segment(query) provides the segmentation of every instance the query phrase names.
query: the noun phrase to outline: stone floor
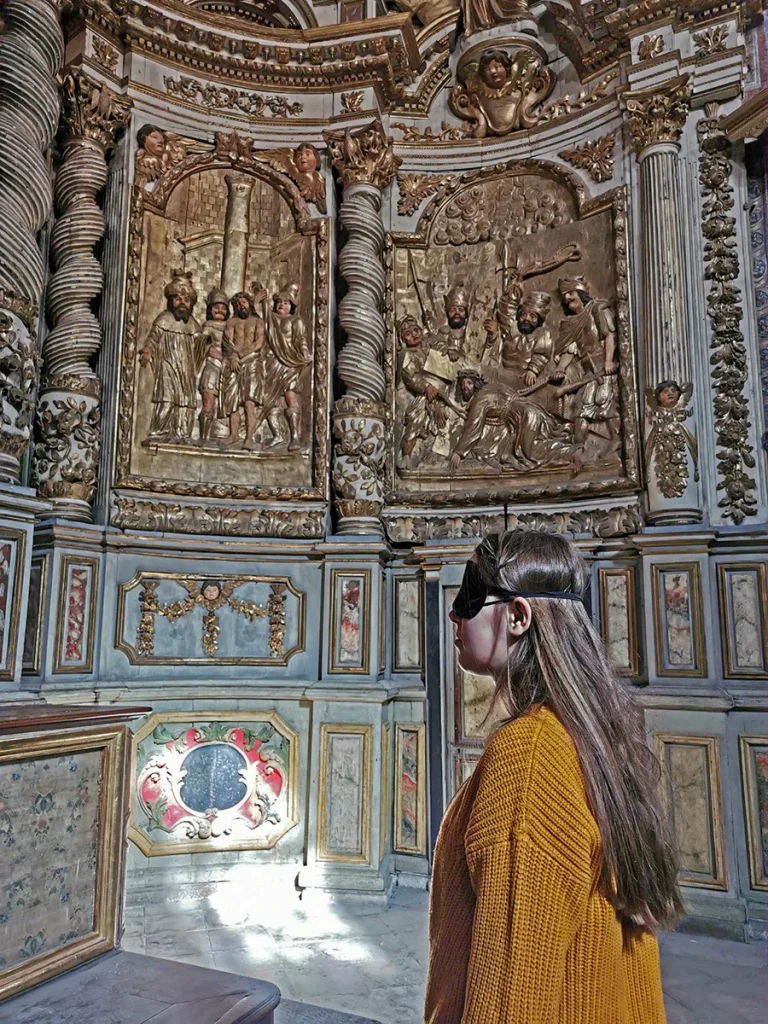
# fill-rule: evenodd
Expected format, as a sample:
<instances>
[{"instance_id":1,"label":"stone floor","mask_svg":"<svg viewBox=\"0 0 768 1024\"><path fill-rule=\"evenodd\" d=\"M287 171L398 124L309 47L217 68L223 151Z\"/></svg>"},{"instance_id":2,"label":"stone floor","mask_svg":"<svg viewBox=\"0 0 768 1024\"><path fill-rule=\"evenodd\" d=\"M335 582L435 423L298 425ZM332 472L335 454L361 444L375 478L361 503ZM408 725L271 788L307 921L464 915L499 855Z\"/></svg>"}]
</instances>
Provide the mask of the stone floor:
<instances>
[{"instance_id":1,"label":"stone floor","mask_svg":"<svg viewBox=\"0 0 768 1024\"><path fill-rule=\"evenodd\" d=\"M284 997L374 1018L382 1024L421 1024L427 959L427 894L413 890L397 889L388 909L369 901L338 902L315 897L307 903L282 887L247 893L240 887L201 899L129 907L126 913L125 949L268 980L278 985ZM767 1018L768 970L765 947L671 933L662 937L662 960L668 1024L765 1024Z\"/></svg>"}]
</instances>

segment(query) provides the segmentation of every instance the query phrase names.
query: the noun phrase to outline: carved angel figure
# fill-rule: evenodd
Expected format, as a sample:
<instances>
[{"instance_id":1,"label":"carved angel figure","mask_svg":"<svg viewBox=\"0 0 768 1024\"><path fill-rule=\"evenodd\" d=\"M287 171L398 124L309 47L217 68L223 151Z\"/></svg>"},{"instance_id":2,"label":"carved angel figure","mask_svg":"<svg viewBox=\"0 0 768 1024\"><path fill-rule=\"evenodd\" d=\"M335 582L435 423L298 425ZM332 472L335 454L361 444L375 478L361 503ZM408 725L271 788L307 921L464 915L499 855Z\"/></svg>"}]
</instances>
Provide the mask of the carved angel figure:
<instances>
[{"instance_id":1,"label":"carved angel figure","mask_svg":"<svg viewBox=\"0 0 768 1024\"><path fill-rule=\"evenodd\" d=\"M325 181L319 170L320 164L320 157L316 148L308 143L302 143L294 149L278 149L252 153L254 160L266 163L275 170L286 175L298 186L301 196L308 202L314 203L323 215L327 212L325 193Z\"/></svg>"},{"instance_id":2,"label":"carved angel figure","mask_svg":"<svg viewBox=\"0 0 768 1024\"><path fill-rule=\"evenodd\" d=\"M450 107L459 118L473 123L471 134L476 138L484 138L489 135L504 135L515 130L534 127L539 117L534 111L548 96L555 84L555 77L550 69L545 67L539 54L532 49L521 48L511 53L499 48L491 48L483 52L480 56L459 64L457 79L450 96Z\"/></svg>"},{"instance_id":3,"label":"carved angel figure","mask_svg":"<svg viewBox=\"0 0 768 1024\"><path fill-rule=\"evenodd\" d=\"M693 410L687 407L693 393L693 385L689 383L680 386L675 380L668 380L646 390L649 425L645 448L646 466L650 469L651 460L655 458L655 473L657 485L666 499L683 497L688 481L687 453L690 452L694 470L694 480L698 482L698 444L695 436L685 425L685 420L692 416Z\"/></svg>"},{"instance_id":4,"label":"carved angel figure","mask_svg":"<svg viewBox=\"0 0 768 1024\"><path fill-rule=\"evenodd\" d=\"M149 124L142 126L137 135L138 150L135 159L135 183L137 187L142 188L155 181L168 169L185 158L187 154L187 148L181 137L171 132L165 132L157 126Z\"/></svg>"}]
</instances>

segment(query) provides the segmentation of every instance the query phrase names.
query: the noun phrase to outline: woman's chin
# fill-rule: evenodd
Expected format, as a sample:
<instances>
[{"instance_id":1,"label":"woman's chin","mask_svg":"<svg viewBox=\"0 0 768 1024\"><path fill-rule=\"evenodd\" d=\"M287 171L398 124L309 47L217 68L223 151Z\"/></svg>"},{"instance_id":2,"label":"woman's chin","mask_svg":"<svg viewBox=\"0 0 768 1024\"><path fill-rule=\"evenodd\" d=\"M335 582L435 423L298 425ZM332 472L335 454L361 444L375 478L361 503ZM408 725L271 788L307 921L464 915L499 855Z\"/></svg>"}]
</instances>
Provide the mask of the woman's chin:
<instances>
[{"instance_id":1,"label":"woman's chin","mask_svg":"<svg viewBox=\"0 0 768 1024\"><path fill-rule=\"evenodd\" d=\"M486 666L479 665L477 661L471 655L468 651L460 647L458 650L458 663L460 668L464 671L479 675L487 675L488 671Z\"/></svg>"}]
</instances>

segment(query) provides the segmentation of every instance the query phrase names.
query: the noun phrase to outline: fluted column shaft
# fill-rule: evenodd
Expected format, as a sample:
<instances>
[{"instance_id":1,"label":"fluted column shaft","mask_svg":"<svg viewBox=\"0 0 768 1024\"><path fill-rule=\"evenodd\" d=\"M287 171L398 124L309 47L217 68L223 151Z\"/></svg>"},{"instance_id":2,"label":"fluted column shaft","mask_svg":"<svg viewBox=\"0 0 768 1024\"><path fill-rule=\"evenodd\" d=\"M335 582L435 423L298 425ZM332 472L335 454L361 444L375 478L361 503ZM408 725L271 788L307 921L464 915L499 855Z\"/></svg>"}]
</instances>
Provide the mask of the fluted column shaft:
<instances>
[{"instance_id":1,"label":"fluted column shaft","mask_svg":"<svg viewBox=\"0 0 768 1024\"><path fill-rule=\"evenodd\" d=\"M107 156L117 131L129 118L129 105L82 75L67 75L63 86L65 139L55 185L55 199L58 216L51 237L51 250L55 269L48 286L47 303L53 327L43 346L43 376L38 407L34 469L38 493L52 503L50 515L91 522L100 440L100 384L93 363L101 345L101 327L90 306L102 291L103 272L93 250L105 231L105 218L96 198L107 182Z\"/></svg>"},{"instance_id":2,"label":"fluted column shaft","mask_svg":"<svg viewBox=\"0 0 768 1024\"><path fill-rule=\"evenodd\" d=\"M44 259L37 242L37 234L50 215L52 199L50 174L45 154L55 134L59 117L59 95L55 79L65 56L58 4L50 0L5 0L0 23L0 423L0 482L18 482L21 458L30 440L37 380L36 319L45 278Z\"/></svg>"},{"instance_id":3,"label":"fluted column shaft","mask_svg":"<svg viewBox=\"0 0 768 1024\"><path fill-rule=\"evenodd\" d=\"M685 77L662 88L628 95L629 127L635 142L639 166L640 208L641 347L646 389L645 412L645 450L649 521L659 524L698 523L702 518L695 419L691 406L692 382L683 221L683 201L678 142L689 110L690 94Z\"/></svg>"},{"instance_id":4,"label":"fluted column shaft","mask_svg":"<svg viewBox=\"0 0 768 1024\"><path fill-rule=\"evenodd\" d=\"M387 329L382 314L386 283L382 258L385 236L381 214L382 190L390 185L401 161L393 155L391 139L387 139L379 121L355 133L326 133L326 139L344 189L339 216L348 237L339 257L339 267L348 289L338 308L339 320L348 338L337 359L337 369L346 393L334 406L333 426L335 439L333 475L339 534L384 535L379 517L384 503L384 469L387 423L385 403L386 385L382 364Z\"/></svg>"}]
</instances>

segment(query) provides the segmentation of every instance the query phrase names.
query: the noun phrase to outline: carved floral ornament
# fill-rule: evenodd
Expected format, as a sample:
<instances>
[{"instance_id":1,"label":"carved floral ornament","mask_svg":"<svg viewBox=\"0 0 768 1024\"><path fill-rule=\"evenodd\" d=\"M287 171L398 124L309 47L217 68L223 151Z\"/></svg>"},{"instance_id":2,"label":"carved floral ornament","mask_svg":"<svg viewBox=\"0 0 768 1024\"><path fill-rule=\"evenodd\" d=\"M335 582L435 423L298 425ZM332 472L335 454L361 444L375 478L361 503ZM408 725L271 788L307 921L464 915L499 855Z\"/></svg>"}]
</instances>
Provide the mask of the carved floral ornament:
<instances>
[{"instance_id":1,"label":"carved floral ornament","mask_svg":"<svg viewBox=\"0 0 768 1024\"><path fill-rule=\"evenodd\" d=\"M654 89L624 94L624 101L628 115L627 122L638 156L652 145L666 143L677 143L682 133L690 110L691 90L688 84L689 76L685 75L662 87Z\"/></svg>"},{"instance_id":2,"label":"carved floral ornament","mask_svg":"<svg viewBox=\"0 0 768 1024\"><path fill-rule=\"evenodd\" d=\"M376 120L358 131L330 132L323 133L331 155L332 165L344 187L361 183L370 184L382 190L389 186L403 160L392 152L393 140L387 136L380 121Z\"/></svg>"},{"instance_id":3,"label":"carved floral ornament","mask_svg":"<svg viewBox=\"0 0 768 1024\"><path fill-rule=\"evenodd\" d=\"M610 133L595 141L589 141L581 146L559 152L559 156L574 166L587 171L595 182L609 181L613 174L613 155L615 140L615 133Z\"/></svg>"}]
</instances>

